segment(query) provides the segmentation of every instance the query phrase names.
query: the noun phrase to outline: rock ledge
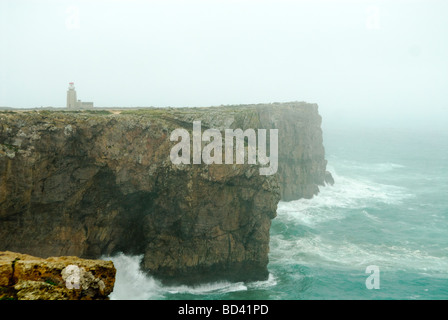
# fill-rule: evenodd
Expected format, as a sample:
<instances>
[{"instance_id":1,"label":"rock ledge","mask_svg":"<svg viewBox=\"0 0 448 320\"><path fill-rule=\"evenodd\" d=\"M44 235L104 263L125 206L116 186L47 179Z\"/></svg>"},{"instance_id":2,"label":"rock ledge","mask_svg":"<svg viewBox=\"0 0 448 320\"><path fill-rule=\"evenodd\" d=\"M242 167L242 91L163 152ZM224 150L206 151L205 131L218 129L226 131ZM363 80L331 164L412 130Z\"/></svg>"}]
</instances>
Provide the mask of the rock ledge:
<instances>
[{"instance_id":1,"label":"rock ledge","mask_svg":"<svg viewBox=\"0 0 448 320\"><path fill-rule=\"evenodd\" d=\"M0 300L106 300L113 290L115 279L116 269L111 261L81 259L73 256L57 257L52 257L45 259L24 254L7 251L2 251L0 254Z\"/></svg>"}]
</instances>

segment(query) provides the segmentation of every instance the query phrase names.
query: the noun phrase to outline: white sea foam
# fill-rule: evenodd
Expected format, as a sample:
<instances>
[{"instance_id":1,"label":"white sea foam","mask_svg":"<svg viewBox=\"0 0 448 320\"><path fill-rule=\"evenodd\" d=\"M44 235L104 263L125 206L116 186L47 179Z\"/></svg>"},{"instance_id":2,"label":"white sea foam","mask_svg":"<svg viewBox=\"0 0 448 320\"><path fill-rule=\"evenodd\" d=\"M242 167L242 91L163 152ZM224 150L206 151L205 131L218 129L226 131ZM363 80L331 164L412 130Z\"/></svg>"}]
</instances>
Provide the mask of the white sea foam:
<instances>
[{"instance_id":1,"label":"white sea foam","mask_svg":"<svg viewBox=\"0 0 448 320\"><path fill-rule=\"evenodd\" d=\"M362 210L363 215L370 220L376 222L380 222L380 219L376 216L373 215L368 212L366 211L368 210Z\"/></svg>"},{"instance_id":2,"label":"white sea foam","mask_svg":"<svg viewBox=\"0 0 448 320\"><path fill-rule=\"evenodd\" d=\"M277 280L275 276L271 273L270 272L268 279L263 281L256 281L247 283L248 290L249 289L267 289L276 285L277 285Z\"/></svg>"},{"instance_id":3,"label":"white sea foam","mask_svg":"<svg viewBox=\"0 0 448 320\"><path fill-rule=\"evenodd\" d=\"M110 300L154 300L163 298L164 290L161 284L153 278L143 273L140 269L140 262L143 256L135 256L125 255L120 253L114 256L102 257L103 260L112 260L117 271L114 289L110 296Z\"/></svg>"},{"instance_id":4,"label":"white sea foam","mask_svg":"<svg viewBox=\"0 0 448 320\"><path fill-rule=\"evenodd\" d=\"M113 256L105 256L101 259L112 260L117 271L114 290L110 296L110 300L149 300L164 299L167 295L174 294L188 294L195 295L222 294L240 291L246 291L249 289L265 289L277 284L275 277L271 273L266 281L256 281L247 283L222 281L202 284L194 286L181 285L173 286L167 286L163 285L152 277L141 271L140 264L142 258L141 254L137 256L125 255L121 253Z\"/></svg>"},{"instance_id":5,"label":"white sea foam","mask_svg":"<svg viewBox=\"0 0 448 320\"><path fill-rule=\"evenodd\" d=\"M337 159L338 166L342 168L347 168L351 171L355 170L356 171L364 171L370 173L384 173L399 169L406 168L404 165L390 162L372 163L362 163L357 161L345 160ZM328 167L331 172L331 167L328 165Z\"/></svg>"},{"instance_id":6,"label":"white sea foam","mask_svg":"<svg viewBox=\"0 0 448 320\"><path fill-rule=\"evenodd\" d=\"M340 210L338 211L330 210L335 208L344 209L362 209L368 207L373 207L378 204L400 204L403 200L412 196L405 188L396 186L376 183L366 179L357 179L338 175L333 168L332 174L336 182L333 186L321 187L319 194L311 199L300 199L295 201L285 202L280 202L277 209L278 218L287 221L295 221L304 225L311 226L331 220L336 220L345 218L345 214ZM379 219L365 211L363 212L371 219Z\"/></svg>"},{"instance_id":7,"label":"white sea foam","mask_svg":"<svg viewBox=\"0 0 448 320\"><path fill-rule=\"evenodd\" d=\"M368 265L377 265L383 270L424 271L440 274L448 276L448 256L434 256L423 250L414 249L404 246L390 246L382 244L356 244L349 241L334 241L323 236L310 234L303 237L287 240L281 235L276 235L271 238L271 262L275 264L295 264L321 267L326 266L331 268L336 267L341 267L351 269L357 269L362 268Z\"/></svg>"},{"instance_id":8,"label":"white sea foam","mask_svg":"<svg viewBox=\"0 0 448 320\"><path fill-rule=\"evenodd\" d=\"M180 286L169 286L164 288L168 293L175 294L191 294L195 295L216 294L220 294L238 291L247 291L247 286L242 282L238 282L234 283L225 281L216 282L203 284L195 286L188 286L184 285Z\"/></svg>"}]
</instances>

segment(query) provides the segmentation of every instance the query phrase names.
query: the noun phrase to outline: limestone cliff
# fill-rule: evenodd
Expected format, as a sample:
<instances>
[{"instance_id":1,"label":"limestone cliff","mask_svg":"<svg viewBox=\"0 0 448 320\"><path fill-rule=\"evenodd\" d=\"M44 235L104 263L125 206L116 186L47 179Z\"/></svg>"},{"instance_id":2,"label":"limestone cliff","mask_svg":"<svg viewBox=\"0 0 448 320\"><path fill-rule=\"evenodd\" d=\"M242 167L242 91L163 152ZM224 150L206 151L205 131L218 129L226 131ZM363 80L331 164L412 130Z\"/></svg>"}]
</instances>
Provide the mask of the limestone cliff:
<instances>
[{"instance_id":1,"label":"limestone cliff","mask_svg":"<svg viewBox=\"0 0 448 320\"><path fill-rule=\"evenodd\" d=\"M270 222L275 216L278 201L312 197L325 182L326 176L324 151L317 105L302 103L276 104L198 108L162 109L152 108L122 111L119 115L105 112L33 112L0 113L0 250L10 250L44 257L66 255L94 258L119 252L145 255L141 266L150 273L166 280L174 279L186 282L219 278L238 280L264 279L267 275ZM264 176L258 174L258 165L204 165L174 165L168 156L174 144L169 138L172 131L178 127L191 131L193 120L201 120L203 128L214 128L218 129L279 128L279 166L277 174Z\"/></svg>"}]
</instances>

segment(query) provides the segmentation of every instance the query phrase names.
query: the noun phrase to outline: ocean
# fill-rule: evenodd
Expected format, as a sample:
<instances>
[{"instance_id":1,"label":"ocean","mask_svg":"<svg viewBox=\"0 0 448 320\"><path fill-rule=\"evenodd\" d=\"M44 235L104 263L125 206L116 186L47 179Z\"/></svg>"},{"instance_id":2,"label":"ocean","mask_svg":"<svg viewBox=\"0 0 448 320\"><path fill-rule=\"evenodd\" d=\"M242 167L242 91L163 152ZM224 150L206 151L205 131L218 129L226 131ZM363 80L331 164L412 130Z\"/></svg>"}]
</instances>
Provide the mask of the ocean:
<instances>
[{"instance_id":1,"label":"ocean","mask_svg":"<svg viewBox=\"0 0 448 320\"><path fill-rule=\"evenodd\" d=\"M320 187L320 193L311 199L302 199L278 204L277 217L272 220L269 262L268 268L270 273L269 280L246 283L217 282L194 286L165 286L139 270L140 256L130 256L119 254L112 257L104 257L113 261L117 269L116 284L110 299L161 300L190 299L305 300L351 300L356 299L405 300L448 299L448 131L408 129L324 129L324 143L329 170L335 179L335 185Z\"/></svg>"}]
</instances>

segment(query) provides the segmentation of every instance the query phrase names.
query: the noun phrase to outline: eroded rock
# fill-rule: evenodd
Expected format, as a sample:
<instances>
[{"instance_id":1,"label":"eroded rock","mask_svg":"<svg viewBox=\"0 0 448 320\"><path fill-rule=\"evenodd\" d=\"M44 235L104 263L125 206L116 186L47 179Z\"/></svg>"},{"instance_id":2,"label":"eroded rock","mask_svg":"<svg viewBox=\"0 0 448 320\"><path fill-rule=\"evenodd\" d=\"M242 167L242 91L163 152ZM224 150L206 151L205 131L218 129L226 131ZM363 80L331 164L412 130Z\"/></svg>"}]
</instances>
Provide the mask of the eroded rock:
<instances>
[{"instance_id":1,"label":"eroded rock","mask_svg":"<svg viewBox=\"0 0 448 320\"><path fill-rule=\"evenodd\" d=\"M111 261L82 259L75 257L53 257L45 259L23 254L8 251L0 252L0 299L37 300L99 300L108 299L109 294L113 291L115 280L116 269Z\"/></svg>"}]
</instances>

